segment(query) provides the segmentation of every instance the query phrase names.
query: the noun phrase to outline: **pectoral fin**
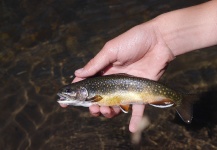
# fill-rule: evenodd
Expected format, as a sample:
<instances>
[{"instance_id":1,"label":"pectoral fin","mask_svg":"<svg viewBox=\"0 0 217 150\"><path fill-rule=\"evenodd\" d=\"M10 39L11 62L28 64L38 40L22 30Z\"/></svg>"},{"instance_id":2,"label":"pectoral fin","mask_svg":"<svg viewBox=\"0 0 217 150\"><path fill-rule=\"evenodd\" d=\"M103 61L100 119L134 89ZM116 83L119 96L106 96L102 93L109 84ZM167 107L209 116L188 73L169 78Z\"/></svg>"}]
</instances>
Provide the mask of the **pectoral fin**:
<instances>
[{"instance_id":1,"label":"pectoral fin","mask_svg":"<svg viewBox=\"0 0 217 150\"><path fill-rule=\"evenodd\" d=\"M88 99L88 101L97 102L98 102L103 99L100 95L96 95L93 97Z\"/></svg>"},{"instance_id":2,"label":"pectoral fin","mask_svg":"<svg viewBox=\"0 0 217 150\"><path fill-rule=\"evenodd\" d=\"M152 102L153 103L149 103L149 105L160 108L165 108L170 107L174 105L174 102L172 100L168 99L161 99L163 100Z\"/></svg>"},{"instance_id":3,"label":"pectoral fin","mask_svg":"<svg viewBox=\"0 0 217 150\"><path fill-rule=\"evenodd\" d=\"M130 109L130 105L120 105L120 108L124 113L128 113L129 109Z\"/></svg>"}]
</instances>

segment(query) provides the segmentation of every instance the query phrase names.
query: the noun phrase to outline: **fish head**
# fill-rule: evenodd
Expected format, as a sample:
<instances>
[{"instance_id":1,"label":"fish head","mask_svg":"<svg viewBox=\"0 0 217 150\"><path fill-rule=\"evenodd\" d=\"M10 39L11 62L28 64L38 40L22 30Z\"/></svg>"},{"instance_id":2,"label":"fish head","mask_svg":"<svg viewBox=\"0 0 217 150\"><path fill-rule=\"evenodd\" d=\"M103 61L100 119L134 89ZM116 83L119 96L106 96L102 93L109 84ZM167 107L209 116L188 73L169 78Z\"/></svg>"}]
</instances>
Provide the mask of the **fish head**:
<instances>
[{"instance_id":1,"label":"fish head","mask_svg":"<svg viewBox=\"0 0 217 150\"><path fill-rule=\"evenodd\" d=\"M71 86L66 86L62 89L61 89L59 93L56 94L60 97L59 98L57 102L60 104L68 105L79 106L89 107L89 106L93 104L91 102L87 100L88 94L88 92L86 88L85 87L81 87L75 88Z\"/></svg>"}]
</instances>

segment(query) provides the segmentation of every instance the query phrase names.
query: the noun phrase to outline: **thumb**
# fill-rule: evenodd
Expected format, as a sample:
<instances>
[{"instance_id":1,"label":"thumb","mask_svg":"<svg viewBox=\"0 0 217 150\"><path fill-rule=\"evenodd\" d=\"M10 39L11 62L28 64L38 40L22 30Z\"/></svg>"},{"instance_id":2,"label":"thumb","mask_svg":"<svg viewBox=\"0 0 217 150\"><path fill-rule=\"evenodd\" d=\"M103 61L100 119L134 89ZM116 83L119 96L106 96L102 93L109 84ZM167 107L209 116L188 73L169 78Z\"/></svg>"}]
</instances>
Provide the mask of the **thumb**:
<instances>
[{"instance_id":1,"label":"thumb","mask_svg":"<svg viewBox=\"0 0 217 150\"><path fill-rule=\"evenodd\" d=\"M116 61L116 56L108 52L109 51L104 49L102 50L92 59L82 68L79 69L75 71L75 75L78 77L83 78L94 75L95 74L103 69L107 66L115 61Z\"/></svg>"}]
</instances>

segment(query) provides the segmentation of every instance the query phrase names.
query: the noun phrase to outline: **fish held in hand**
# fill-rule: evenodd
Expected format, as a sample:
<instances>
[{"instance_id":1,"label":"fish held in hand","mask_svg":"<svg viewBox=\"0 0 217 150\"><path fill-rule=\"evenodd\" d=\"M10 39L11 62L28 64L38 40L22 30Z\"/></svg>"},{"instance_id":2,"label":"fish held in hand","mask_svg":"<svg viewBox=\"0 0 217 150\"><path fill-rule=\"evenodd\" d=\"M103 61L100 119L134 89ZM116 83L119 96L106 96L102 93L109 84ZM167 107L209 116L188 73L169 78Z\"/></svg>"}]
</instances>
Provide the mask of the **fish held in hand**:
<instances>
[{"instance_id":1,"label":"fish held in hand","mask_svg":"<svg viewBox=\"0 0 217 150\"><path fill-rule=\"evenodd\" d=\"M84 80L64 86L61 90L57 95L59 96L58 103L60 104L78 106L88 107L92 105L107 106L119 106L123 112L127 113L129 109L129 104L148 104L152 106L160 108L175 107L179 115L185 123L191 123L192 117L192 109L188 99L186 99L187 96L173 90L158 82L144 78L136 77L124 74L114 74L110 75L96 77L92 78L88 78Z\"/></svg>"}]
</instances>

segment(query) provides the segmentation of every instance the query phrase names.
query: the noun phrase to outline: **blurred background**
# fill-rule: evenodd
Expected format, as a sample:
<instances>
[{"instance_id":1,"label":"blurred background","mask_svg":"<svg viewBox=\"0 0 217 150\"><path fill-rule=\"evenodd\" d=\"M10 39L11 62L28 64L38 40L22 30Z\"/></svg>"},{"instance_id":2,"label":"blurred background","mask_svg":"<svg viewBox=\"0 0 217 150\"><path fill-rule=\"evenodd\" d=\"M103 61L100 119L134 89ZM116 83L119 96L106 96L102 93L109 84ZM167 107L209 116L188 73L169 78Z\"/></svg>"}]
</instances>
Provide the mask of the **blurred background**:
<instances>
[{"instance_id":1,"label":"blurred background","mask_svg":"<svg viewBox=\"0 0 217 150\"><path fill-rule=\"evenodd\" d=\"M171 63L160 81L177 89L181 89L189 93L194 93L199 99L194 105L194 118L192 124L187 125L179 118L174 109L159 109L148 106L145 112L145 116L149 118L150 124L141 134L141 139L139 143L135 144L132 140L132 136L128 129L130 114L121 114L115 118L109 119L102 117L95 118L90 116L88 108L76 107L61 108L56 101L57 99L56 93L62 86L71 82L74 77L74 71L81 67L91 59L103 46L106 42L134 26L150 20L160 14L177 9L195 5L204 2L203 0L184 0L180 1L176 0L171 1L167 0L160 1L154 0L106 0L102 1L98 0L49 0L45 1L39 0L1 0L0 5L0 110L0 149L15 150L35 150L44 149L48 150L97 149L107 150L116 149L208 149L208 150L217 149L217 62L217 46L195 51L178 57Z\"/></svg>"}]
</instances>

